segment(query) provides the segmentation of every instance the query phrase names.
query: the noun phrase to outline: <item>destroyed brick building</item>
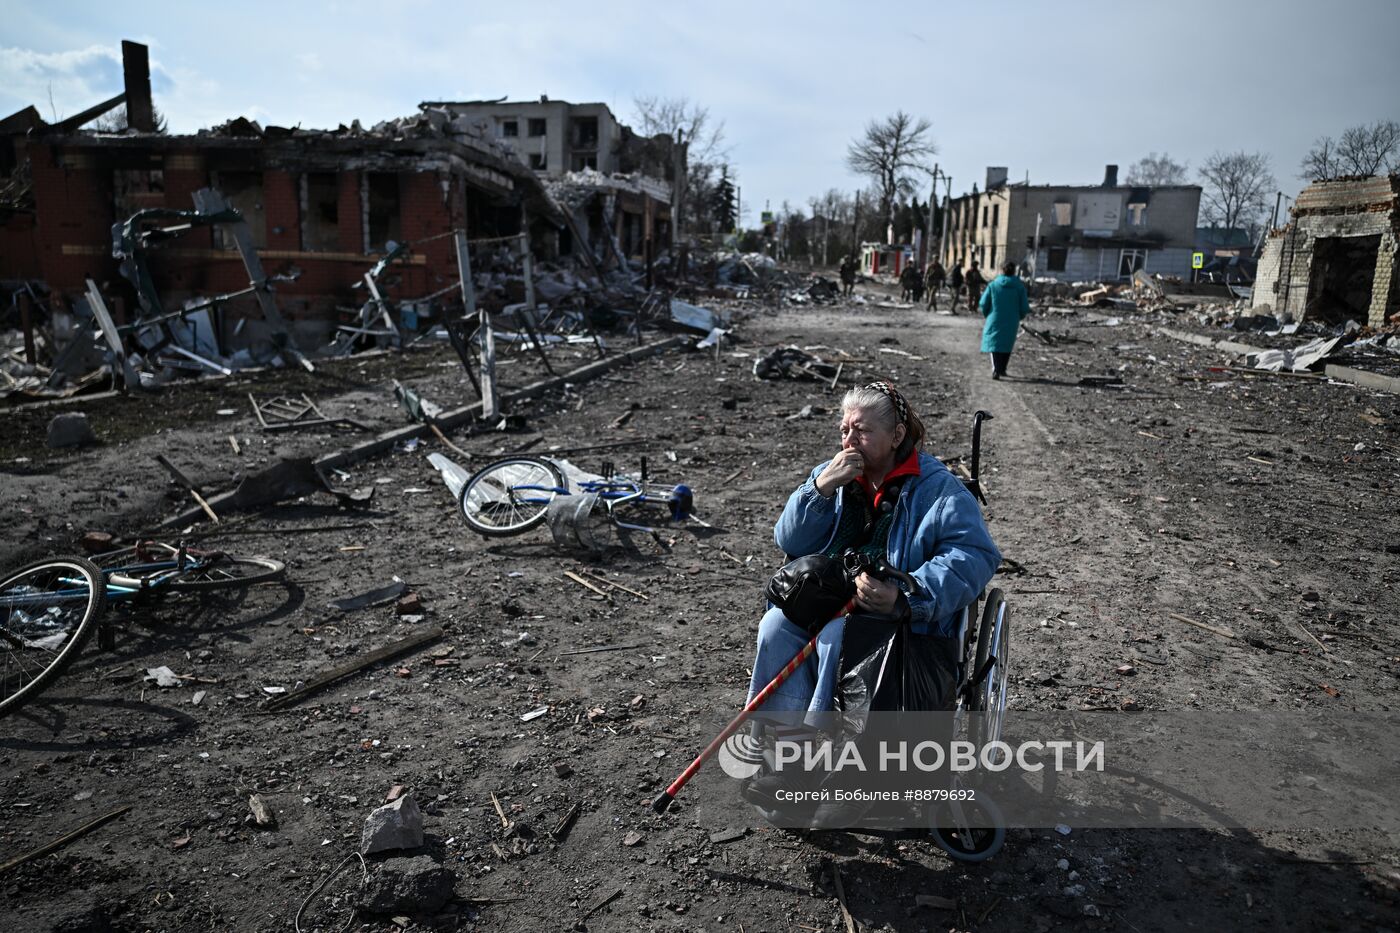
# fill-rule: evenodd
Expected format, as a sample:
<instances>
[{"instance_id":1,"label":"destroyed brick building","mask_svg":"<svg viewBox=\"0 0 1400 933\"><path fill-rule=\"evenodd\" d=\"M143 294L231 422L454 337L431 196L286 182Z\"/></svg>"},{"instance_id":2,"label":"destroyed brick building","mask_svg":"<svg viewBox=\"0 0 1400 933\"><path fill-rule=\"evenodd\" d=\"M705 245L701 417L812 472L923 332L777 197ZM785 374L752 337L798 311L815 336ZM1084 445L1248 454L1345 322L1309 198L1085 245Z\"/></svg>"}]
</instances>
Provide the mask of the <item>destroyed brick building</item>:
<instances>
[{"instance_id":1,"label":"destroyed brick building","mask_svg":"<svg viewBox=\"0 0 1400 933\"><path fill-rule=\"evenodd\" d=\"M305 351L326 345L347 313L381 297L417 316L433 314L432 300L461 302L453 230L468 230L476 241L529 232L531 248L539 258L582 257L586 268L626 267L629 259L649 260L671 245L674 187L661 176L684 177L684 150L667 137L644 141L616 123L605 105L583 105L589 115L558 118L573 133L574 153L590 142L606 170L629 166L631 175L595 171L589 159L580 173L533 172L520 152L474 117L446 107L422 105L417 114L364 129L357 123L326 131L260 125L243 117L194 134L170 135L155 130L145 46L124 42L127 86L124 93L59 123L46 123L31 106L0 122L0 282L42 285L55 312L86 301L93 281L119 328L137 317L181 309L217 293L231 296L207 311L221 355L266 337L267 302L234 295L262 277L275 282L276 302L290 341ZM130 220L141 212L189 212L200 190L213 189L245 222L259 272L253 272L228 229L202 220L155 236ZM123 103L130 123L122 132L84 131L81 127ZM123 224L128 237L152 248L142 254L140 276L124 265ZM366 290L366 272L376 268L377 285ZM387 259L393 261L391 274L379 278ZM523 301L513 291L501 300Z\"/></svg>"},{"instance_id":2,"label":"destroyed brick building","mask_svg":"<svg viewBox=\"0 0 1400 933\"><path fill-rule=\"evenodd\" d=\"M1039 185L1008 181L1006 168L987 168L986 190L951 199L948 230L941 253L945 265L976 260L987 269L1009 260L1039 276L1068 281L1112 281L1129 278L1139 270L1155 274L1189 277L1202 189L1197 185L1131 186L1117 184L1117 166L1108 165L1102 185L1091 186Z\"/></svg>"},{"instance_id":3,"label":"destroyed brick building","mask_svg":"<svg viewBox=\"0 0 1400 933\"><path fill-rule=\"evenodd\" d=\"M1300 193L1290 212L1291 219L1284 227L1271 231L1261 256L1253 296L1253 307L1289 321L1311 320L1336 324L1351 320L1378 328L1400 309L1400 287L1394 275L1400 239L1400 175L1317 181Z\"/></svg>"}]
</instances>

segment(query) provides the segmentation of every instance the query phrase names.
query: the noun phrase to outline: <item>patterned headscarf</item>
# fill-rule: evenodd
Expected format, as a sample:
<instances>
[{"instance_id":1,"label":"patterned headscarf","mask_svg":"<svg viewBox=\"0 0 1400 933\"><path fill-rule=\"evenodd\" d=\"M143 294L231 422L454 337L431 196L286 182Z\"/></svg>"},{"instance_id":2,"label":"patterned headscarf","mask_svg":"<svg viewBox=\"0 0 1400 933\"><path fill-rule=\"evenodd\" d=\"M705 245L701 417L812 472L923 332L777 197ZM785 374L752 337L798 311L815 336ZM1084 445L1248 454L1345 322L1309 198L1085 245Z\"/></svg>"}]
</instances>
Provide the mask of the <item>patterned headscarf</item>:
<instances>
[{"instance_id":1,"label":"patterned headscarf","mask_svg":"<svg viewBox=\"0 0 1400 933\"><path fill-rule=\"evenodd\" d=\"M900 424L909 427L908 414L909 410L907 402L900 392L890 383L879 381L871 384L866 388L878 391L889 397L893 404Z\"/></svg>"}]
</instances>

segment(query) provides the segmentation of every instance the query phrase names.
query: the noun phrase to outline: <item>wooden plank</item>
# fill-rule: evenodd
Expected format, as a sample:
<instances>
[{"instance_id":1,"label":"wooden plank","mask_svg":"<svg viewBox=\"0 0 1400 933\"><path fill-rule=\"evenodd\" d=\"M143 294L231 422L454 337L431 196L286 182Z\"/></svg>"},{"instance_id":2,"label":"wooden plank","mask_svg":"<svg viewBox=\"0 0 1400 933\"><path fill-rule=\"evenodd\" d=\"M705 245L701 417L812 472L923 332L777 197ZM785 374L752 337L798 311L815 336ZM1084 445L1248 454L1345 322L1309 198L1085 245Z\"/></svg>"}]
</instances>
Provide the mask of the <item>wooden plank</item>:
<instances>
[{"instance_id":1,"label":"wooden plank","mask_svg":"<svg viewBox=\"0 0 1400 933\"><path fill-rule=\"evenodd\" d=\"M128 361L119 334L95 282L90 278L86 280L89 306L100 327L106 342L114 355L114 368L119 368L127 388L140 388L140 380Z\"/></svg>"},{"instance_id":2,"label":"wooden plank","mask_svg":"<svg viewBox=\"0 0 1400 933\"><path fill-rule=\"evenodd\" d=\"M494 336L488 312L483 309L478 312L479 318L479 327L478 334L480 341L481 366L480 373L482 418L493 420L500 416L500 402L497 392L495 376L496 355L495 351Z\"/></svg>"},{"instance_id":3,"label":"wooden plank","mask_svg":"<svg viewBox=\"0 0 1400 933\"><path fill-rule=\"evenodd\" d=\"M29 852L11 859L0 865L0 874L20 865L56 851L71 842L89 833L103 825L125 814L133 806L128 804L122 806L79 827L40 847Z\"/></svg>"},{"instance_id":4,"label":"wooden plank","mask_svg":"<svg viewBox=\"0 0 1400 933\"><path fill-rule=\"evenodd\" d=\"M299 702L309 695L326 687L341 679L376 663L396 657L441 638L445 632L442 628L434 628L425 632L396 641L330 670L313 678L300 688L270 701L264 707L265 711L278 710Z\"/></svg>"}]
</instances>

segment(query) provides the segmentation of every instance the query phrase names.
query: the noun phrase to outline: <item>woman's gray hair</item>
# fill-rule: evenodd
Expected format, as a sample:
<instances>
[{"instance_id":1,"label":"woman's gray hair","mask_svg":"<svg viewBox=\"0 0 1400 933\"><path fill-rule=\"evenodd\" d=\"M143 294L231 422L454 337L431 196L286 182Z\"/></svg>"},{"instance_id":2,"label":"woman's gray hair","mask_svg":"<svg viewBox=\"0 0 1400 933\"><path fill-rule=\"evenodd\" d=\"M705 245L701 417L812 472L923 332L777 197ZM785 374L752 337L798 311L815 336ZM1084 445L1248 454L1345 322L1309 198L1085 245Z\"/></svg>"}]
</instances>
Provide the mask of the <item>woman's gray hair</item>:
<instances>
[{"instance_id":1,"label":"woman's gray hair","mask_svg":"<svg viewBox=\"0 0 1400 933\"><path fill-rule=\"evenodd\" d=\"M893 432L902 422L907 430L905 436L895 453L896 459L902 461L915 449L921 446L926 436L926 430L921 420L908 403L907 397L903 397L907 411L906 417L902 421L893 399L884 391L873 386L850 388L842 398L842 412L857 408L870 415L887 431Z\"/></svg>"},{"instance_id":2,"label":"woman's gray hair","mask_svg":"<svg viewBox=\"0 0 1400 933\"><path fill-rule=\"evenodd\" d=\"M892 432L900 422L894 403L888 395L880 390L868 387L853 387L846 392L842 399L842 411L846 412L854 408L860 409L873 417L884 429Z\"/></svg>"}]
</instances>

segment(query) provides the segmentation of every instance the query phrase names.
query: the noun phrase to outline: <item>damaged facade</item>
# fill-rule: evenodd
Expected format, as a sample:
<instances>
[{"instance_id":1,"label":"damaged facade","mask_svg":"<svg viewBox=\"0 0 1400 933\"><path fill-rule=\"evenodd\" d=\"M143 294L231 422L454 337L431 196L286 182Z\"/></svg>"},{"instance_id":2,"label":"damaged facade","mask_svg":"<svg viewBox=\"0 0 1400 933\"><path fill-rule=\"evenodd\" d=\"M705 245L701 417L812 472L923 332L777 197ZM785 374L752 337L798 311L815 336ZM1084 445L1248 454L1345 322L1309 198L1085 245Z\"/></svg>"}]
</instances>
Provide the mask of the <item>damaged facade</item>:
<instances>
[{"instance_id":1,"label":"damaged facade","mask_svg":"<svg viewBox=\"0 0 1400 933\"><path fill-rule=\"evenodd\" d=\"M574 235L582 235L596 255L616 249L624 256L644 260L671 246L674 236L674 219L681 214L680 195L686 184L686 146L666 133L646 138L619 122L605 103L572 103L541 96L538 101L442 101L419 104L424 111L439 110L453 115L455 122L470 122L499 145L514 152L522 162L545 180L562 205L567 204L575 222L563 236L559 252L570 253Z\"/></svg>"},{"instance_id":2,"label":"damaged facade","mask_svg":"<svg viewBox=\"0 0 1400 933\"><path fill-rule=\"evenodd\" d=\"M326 347L358 319L363 334L367 304L396 309L389 326L418 331L463 308L455 231L469 231L489 287L475 286L479 307L492 312L528 297L518 274L521 242L540 259L575 258L597 275L631 286L633 258L650 264L673 241L673 187L663 176L684 178L684 151L666 136L643 140L617 124L605 106L590 117L600 129L596 138L575 135L578 146L592 143L606 168L631 167L631 174L595 171L590 160L580 172L539 173L488 122L445 106L422 105L417 114L364 129L358 122L326 131L260 125L243 117L190 135L167 135L156 130L144 46L124 42L127 86L124 93L59 123L46 123L32 106L0 121L0 279L21 305L46 307L56 343L67 340L96 303L120 332L134 336L152 320L174 319L162 329L197 327L201 334L176 341L221 360L249 348L261 362L281 348L308 352ZM123 103L130 125L122 132L81 131L80 127ZM562 123L575 132L585 116L573 115Z\"/></svg>"},{"instance_id":3,"label":"damaged facade","mask_svg":"<svg viewBox=\"0 0 1400 933\"><path fill-rule=\"evenodd\" d=\"M1101 186L1034 186L1024 183L1008 183L1006 168L988 168L986 190L951 200L947 234L940 253L945 265L965 265L975 258L984 269L994 269L1010 260L1028 272L1033 266L1036 276L1064 281L1113 281L1131 278L1136 271L1189 278L1202 188L1194 185L1170 186L1125 186L1117 184L1117 166L1108 165ZM1037 216L1040 220L1037 252Z\"/></svg>"},{"instance_id":4,"label":"damaged facade","mask_svg":"<svg viewBox=\"0 0 1400 933\"><path fill-rule=\"evenodd\" d=\"M1300 194L1291 209L1289 224L1270 233L1259 263L1253 295L1253 308L1292 322L1307 319L1327 323L1343 323L1349 319L1378 328L1400 309L1400 292L1394 274L1400 239L1400 174L1314 182Z\"/></svg>"}]
</instances>

